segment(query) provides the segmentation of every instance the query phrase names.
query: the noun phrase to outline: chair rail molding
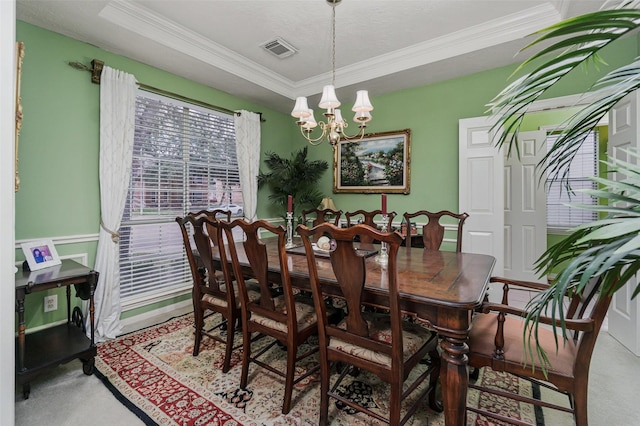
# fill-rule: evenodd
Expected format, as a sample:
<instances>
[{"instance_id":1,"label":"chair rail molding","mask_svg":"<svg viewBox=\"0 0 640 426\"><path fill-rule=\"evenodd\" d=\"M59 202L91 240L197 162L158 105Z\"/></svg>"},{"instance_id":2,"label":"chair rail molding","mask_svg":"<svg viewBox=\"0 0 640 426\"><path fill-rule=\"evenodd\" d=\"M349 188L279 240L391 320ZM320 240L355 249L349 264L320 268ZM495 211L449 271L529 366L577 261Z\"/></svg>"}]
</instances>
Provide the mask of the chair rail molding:
<instances>
[{"instance_id":1,"label":"chair rail molding","mask_svg":"<svg viewBox=\"0 0 640 426\"><path fill-rule=\"evenodd\" d=\"M97 242L99 238L99 233L93 234L82 234L65 236L47 237L49 239L56 245L74 244L78 243L91 242ZM20 249L22 243L26 243L39 240L45 237L38 238L33 238L17 240L15 242L15 248Z\"/></svg>"}]
</instances>

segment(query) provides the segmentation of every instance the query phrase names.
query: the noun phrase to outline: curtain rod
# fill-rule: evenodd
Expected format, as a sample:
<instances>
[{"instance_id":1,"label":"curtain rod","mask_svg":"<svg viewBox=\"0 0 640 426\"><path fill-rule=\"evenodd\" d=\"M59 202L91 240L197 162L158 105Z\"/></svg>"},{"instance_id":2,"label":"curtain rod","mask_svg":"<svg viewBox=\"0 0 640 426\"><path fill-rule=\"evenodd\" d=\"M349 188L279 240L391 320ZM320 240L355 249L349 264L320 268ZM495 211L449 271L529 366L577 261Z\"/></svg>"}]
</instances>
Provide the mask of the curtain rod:
<instances>
[{"instance_id":1,"label":"curtain rod","mask_svg":"<svg viewBox=\"0 0 640 426\"><path fill-rule=\"evenodd\" d=\"M240 116L241 112L234 111L218 106L194 99L145 84L137 82L137 85L143 90L149 91L175 99L183 101L212 109L216 111ZM72 61L68 62L68 65L78 70L87 71L91 73L91 81L96 84L100 84L100 80L104 62L96 59L91 60L91 67L79 62ZM256 112L260 117L260 122L265 122L261 112Z\"/></svg>"}]
</instances>

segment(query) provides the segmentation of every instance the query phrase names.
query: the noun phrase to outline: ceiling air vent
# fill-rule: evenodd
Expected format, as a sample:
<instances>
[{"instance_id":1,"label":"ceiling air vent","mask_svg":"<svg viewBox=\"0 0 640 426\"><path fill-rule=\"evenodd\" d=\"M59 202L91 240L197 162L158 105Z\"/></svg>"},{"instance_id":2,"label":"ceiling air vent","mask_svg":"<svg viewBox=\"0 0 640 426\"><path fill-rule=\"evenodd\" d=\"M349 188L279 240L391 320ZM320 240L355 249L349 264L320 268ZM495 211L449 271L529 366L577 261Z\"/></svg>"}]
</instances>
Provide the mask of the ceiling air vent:
<instances>
[{"instance_id":1,"label":"ceiling air vent","mask_svg":"<svg viewBox=\"0 0 640 426\"><path fill-rule=\"evenodd\" d=\"M276 56L282 59L292 55L298 51L295 48L285 41L279 38L267 42L262 44L262 47Z\"/></svg>"}]
</instances>

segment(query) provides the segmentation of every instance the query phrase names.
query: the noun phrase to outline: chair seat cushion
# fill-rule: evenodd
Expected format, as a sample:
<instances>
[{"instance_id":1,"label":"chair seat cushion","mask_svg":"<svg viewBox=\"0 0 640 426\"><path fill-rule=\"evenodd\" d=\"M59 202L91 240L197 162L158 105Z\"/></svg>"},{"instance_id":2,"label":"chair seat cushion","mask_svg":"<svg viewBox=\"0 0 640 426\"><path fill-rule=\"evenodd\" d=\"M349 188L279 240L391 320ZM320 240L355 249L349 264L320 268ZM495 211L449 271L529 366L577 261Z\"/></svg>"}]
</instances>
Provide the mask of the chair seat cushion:
<instances>
[{"instance_id":1,"label":"chair seat cushion","mask_svg":"<svg viewBox=\"0 0 640 426\"><path fill-rule=\"evenodd\" d=\"M432 332L414 324L402 320L403 354L404 362L412 356L433 336ZM328 347L337 350L383 365L391 365L391 357L387 355L364 348L341 340L336 338L331 338ZM368 325L371 337L382 342L391 343L391 325L389 315L371 314L364 313L364 317ZM346 329L346 319L340 322L336 327Z\"/></svg>"},{"instance_id":2,"label":"chair seat cushion","mask_svg":"<svg viewBox=\"0 0 640 426\"><path fill-rule=\"evenodd\" d=\"M551 365L548 370L561 375L573 377L573 367L577 352L576 346L571 339L564 342L561 333L557 336L558 346L556 351L556 337L552 330L541 326L538 331L539 342L545 351ZM507 315L504 324L504 360L494 359L491 365L493 369L498 371L502 370L501 364L508 363L521 366L530 371L532 362L531 355L527 353L523 343L524 321L518 317ZM482 356L490 356L495 350L495 338L498 322L498 315L493 313L486 314L478 313L474 315L468 342L471 361L476 353ZM534 355L533 363L537 370L542 366L535 352L535 347L532 347ZM535 345L534 340L530 344Z\"/></svg>"},{"instance_id":3,"label":"chair seat cushion","mask_svg":"<svg viewBox=\"0 0 640 426\"><path fill-rule=\"evenodd\" d=\"M309 327L317 325L317 316L312 301L307 299L296 298L295 306L297 325L298 331L302 331ZM266 327L286 333L288 331L287 324L253 313L251 319L253 322L258 323ZM283 295L273 298L275 309L279 311L286 313L285 299Z\"/></svg>"},{"instance_id":4,"label":"chair seat cushion","mask_svg":"<svg viewBox=\"0 0 640 426\"><path fill-rule=\"evenodd\" d=\"M249 298L252 302L260 299L260 290L259 285L251 280L246 280L247 289L247 293ZM212 294L203 294L202 300L211 305L216 306L225 307L227 306L227 302L226 298L222 298ZM241 303L238 285L234 280L233 284L233 288L235 295L236 308L240 309L240 303ZM226 292L226 283L222 282L220 284L220 289L222 292Z\"/></svg>"}]
</instances>

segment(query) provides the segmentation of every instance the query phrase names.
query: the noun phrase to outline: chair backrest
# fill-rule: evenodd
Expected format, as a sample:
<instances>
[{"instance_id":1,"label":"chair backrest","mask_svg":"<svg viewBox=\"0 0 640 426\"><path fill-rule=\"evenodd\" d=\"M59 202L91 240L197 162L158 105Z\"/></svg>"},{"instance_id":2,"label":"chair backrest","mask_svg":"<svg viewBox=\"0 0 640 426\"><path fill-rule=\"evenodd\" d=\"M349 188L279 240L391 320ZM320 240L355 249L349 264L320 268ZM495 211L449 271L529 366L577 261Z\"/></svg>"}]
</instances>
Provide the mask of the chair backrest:
<instances>
[{"instance_id":1,"label":"chair backrest","mask_svg":"<svg viewBox=\"0 0 640 426\"><path fill-rule=\"evenodd\" d=\"M180 227L186 255L192 275L194 286L205 285L219 290L219 284L216 277L214 264L212 260L212 243L205 231L202 219L207 218L206 211L202 211L195 213L189 213L184 217L178 217L175 219ZM197 254L194 253L194 244L197 251Z\"/></svg>"},{"instance_id":2,"label":"chair backrest","mask_svg":"<svg viewBox=\"0 0 640 426\"><path fill-rule=\"evenodd\" d=\"M580 318L593 320L593 330L589 332L575 330L573 334L573 338L577 348L577 354L574 366L574 373L575 377L588 377L590 363L600 329L608 310L612 298L612 294L600 294L601 282L601 278L596 278L590 280L584 288L581 295L574 296L567 312L574 319Z\"/></svg>"},{"instance_id":3,"label":"chair backrest","mask_svg":"<svg viewBox=\"0 0 640 426\"><path fill-rule=\"evenodd\" d=\"M219 222L219 226L223 231L227 241L228 254L226 258L230 260L240 291L241 305L244 312L249 319L253 313L287 325L287 330L297 330L295 306L287 261L287 256L285 248L286 240L286 229L282 226L276 226L264 220L248 222L243 219L237 219L229 223ZM274 299L279 296L275 294L269 272L269 254L261 236L266 238L273 237L277 238L277 247L280 275L278 285L281 283L286 311L278 309ZM243 245L243 251L250 265L252 278L260 285L260 299L254 302L249 299L246 283L240 262L238 245ZM234 229L241 229L244 234L244 242L235 241L233 234Z\"/></svg>"},{"instance_id":4,"label":"chair backrest","mask_svg":"<svg viewBox=\"0 0 640 426\"><path fill-rule=\"evenodd\" d=\"M308 222L311 221L311 227L315 226L321 223L328 222L338 225L340 219L343 212L341 210L325 209L312 208L308 210L302 211L302 224L308 227ZM327 220L327 216L333 216L331 221Z\"/></svg>"},{"instance_id":5,"label":"chair backrest","mask_svg":"<svg viewBox=\"0 0 640 426\"><path fill-rule=\"evenodd\" d=\"M357 224L364 224L374 228L378 228L375 219L379 216L382 221L382 210L364 211L366 210L356 210L356 211L344 213L347 221L347 228ZM388 233L391 229L393 220L396 215L396 212L387 212L387 221L386 225ZM360 238L364 238L363 242L370 243L374 241L365 235L361 235Z\"/></svg>"},{"instance_id":6,"label":"chair backrest","mask_svg":"<svg viewBox=\"0 0 640 426\"><path fill-rule=\"evenodd\" d=\"M184 217L190 216L194 218L202 217L203 216L208 217L215 220L220 220L231 221L231 211L221 209L217 209L211 210L204 209L194 213L190 212Z\"/></svg>"},{"instance_id":7,"label":"chair backrest","mask_svg":"<svg viewBox=\"0 0 640 426\"><path fill-rule=\"evenodd\" d=\"M601 278L595 277L588 281L580 294L575 294L570 298L570 302L565 314L565 317L569 319L579 319L590 318L594 321L594 325L599 329L608 309L611 297L604 295L600 297L599 292L601 285ZM573 332L573 340L577 344L583 333L577 330Z\"/></svg>"},{"instance_id":8,"label":"chair backrest","mask_svg":"<svg viewBox=\"0 0 640 426\"><path fill-rule=\"evenodd\" d=\"M382 233L367 225L357 225L347 228L340 228L332 224L325 223L309 229L302 224L296 228L304 243L314 301L319 318L319 331L321 344L331 337L392 357L393 365L401 365L403 358L402 344L393 345L393 342L402 342L401 312L399 306L397 275L397 252L403 240L399 233ZM380 241L387 244L389 257L388 266L380 269L381 279L388 285L389 293L388 303L391 319L391 341L384 343L370 334L369 327L362 314L362 303L367 272L366 259L356 250L359 244L356 237ZM330 264L339 286L331 291L338 291L337 295L346 301L346 327L342 328L329 323L318 273L318 267L311 240L318 235L326 235L337 243L329 255L331 260Z\"/></svg>"},{"instance_id":9,"label":"chair backrest","mask_svg":"<svg viewBox=\"0 0 640 426\"><path fill-rule=\"evenodd\" d=\"M227 222L231 221L231 211L222 209L216 209L212 210L202 210L196 214L202 214L208 217L218 220L226 220Z\"/></svg>"},{"instance_id":10,"label":"chair backrest","mask_svg":"<svg viewBox=\"0 0 640 426\"><path fill-rule=\"evenodd\" d=\"M215 229L220 222L202 212L188 214L183 218L177 216L176 221L180 227L186 255L193 280L193 296L197 301L205 294L203 287L207 287L206 293L226 301L228 306L235 306L235 295L226 291L226 286L222 286L218 279L216 264L212 257L212 250L217 245L218 237ZM191 243L192 238L197 255ZM226 278L225 282L232 282ZM191 230L192 236L188 231Z\"/></svg>"},{"instance_id":11,"label":"chair backrest","mask_svg":"<svg viewBox=\"0 0 640 426\"><path fill-rule=\"evenodd\" d=\"M422 238L425 250L440 250L444 239L445 227L441 221L443 217L451 219L457 225L456 248L456 252L462 252L462 230L465 220L470 216L466 213L458 214L447 211L440 211L435 213L423 210L412 213L405 212L403 216L408 229L410 227L411 219L416 217L423 216L427 216L427 222L422 228Z\"/></svg>"}]
</instances>

